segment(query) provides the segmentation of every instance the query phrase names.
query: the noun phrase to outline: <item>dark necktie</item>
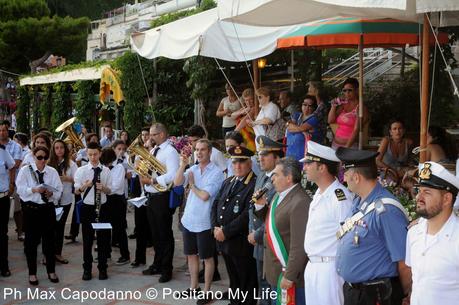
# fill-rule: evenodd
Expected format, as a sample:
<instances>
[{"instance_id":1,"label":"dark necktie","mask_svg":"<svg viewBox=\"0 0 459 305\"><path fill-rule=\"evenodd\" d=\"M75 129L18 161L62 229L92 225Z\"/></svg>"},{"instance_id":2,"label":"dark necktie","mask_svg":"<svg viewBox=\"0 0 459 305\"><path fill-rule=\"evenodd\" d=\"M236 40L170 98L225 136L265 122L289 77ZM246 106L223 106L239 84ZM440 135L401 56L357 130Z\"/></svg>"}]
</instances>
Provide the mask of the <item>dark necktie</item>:
<instances>
[{"instance_id":1,"label":"dark necktie","mask_svg":"<svg viewBox=\"0 0 459 305\"><path fill-rule=\"evenodd\" d=\"M96 184L98 182L101 171L101 168L97 167L95 167L94 169L93 167L94 174L93 179L94 193L94 203L95 205L97 201L97 197Z\"/></svg>"},{"instance_id":2,"label":"dark necktie","mask_svg":"<svg viewBox=\"0 0 459 305\"><path fill-rule=\"evenodd\" d=\"M237 189L237 187L241 181L237 178L236 177L235 181L234 181L230 191L230 195L231 194Z\"/></svg>"},{"instance_id":3,"label":"dark necktie","mask_svg":"<svg viewBox=\"0 0 459 305\"><path fill-rule=\"evenodd\" d=\"M160 149L160 147L158 146L156 147L155 148L153 154L154 157L156 157L158 153L158 152Z\"/></svg>"},{"instance_id":4,"label":"dark necktie","mask_svg":"<svg viewBox=\"0 0 459 305\"><path fill-rule=\"evenodd\" d=\"M40 184L43 184L44 182L44 172L40 172L39 170L36 170L36 172L38 175L38 179ZM41 194L41 199L46 203L48 203L48 199L45 194L46 193L41 193L40 196Z\"/></svg>"},{"instance_id":5,"label":"dark necktie","mask_svg":"<svg viewBox=\"0 0 459 305\"><path fill-rule=\"evenodd\" d=\"M117 164L122 164L124 161L125 160L121 158L117 160Z\"/></svg>"}]
</instances>

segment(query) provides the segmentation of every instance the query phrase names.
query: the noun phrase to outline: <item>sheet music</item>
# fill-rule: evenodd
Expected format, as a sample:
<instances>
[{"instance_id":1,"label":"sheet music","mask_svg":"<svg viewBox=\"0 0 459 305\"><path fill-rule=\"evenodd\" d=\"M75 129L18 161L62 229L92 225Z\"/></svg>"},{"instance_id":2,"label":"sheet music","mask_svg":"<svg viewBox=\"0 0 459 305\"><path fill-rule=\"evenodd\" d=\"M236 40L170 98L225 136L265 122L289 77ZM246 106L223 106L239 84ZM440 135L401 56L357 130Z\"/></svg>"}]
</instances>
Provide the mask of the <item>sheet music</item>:
<instances>
[{"instance_id":1,"label":"sheet music","mask_svg":"<svg viewBox=\"0 0 459 305\"><path fill-rule=\"evenodd\" d=\"M146 196L143 196L134 198L128 200L128 204L129 203L133 205L138 208L142 206L144 206L147 201L147 197Z\"/></svg>"}]
</instances>

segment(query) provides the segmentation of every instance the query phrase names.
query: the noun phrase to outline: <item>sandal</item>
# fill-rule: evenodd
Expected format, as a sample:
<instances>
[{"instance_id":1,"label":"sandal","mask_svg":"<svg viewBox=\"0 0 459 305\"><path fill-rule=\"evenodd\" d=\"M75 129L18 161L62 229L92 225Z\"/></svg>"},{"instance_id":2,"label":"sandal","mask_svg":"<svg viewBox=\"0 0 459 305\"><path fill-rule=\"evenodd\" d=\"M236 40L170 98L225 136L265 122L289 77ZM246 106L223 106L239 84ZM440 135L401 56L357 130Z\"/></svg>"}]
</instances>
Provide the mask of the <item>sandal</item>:
<instances>
[{"instance_id":1,"label":"sandal","mask_svg":"<svg viewBox=\"0 0 459 305\"><path fill-rule=\"evenodd\" d=\"M57 262L61 264L67 264L70 262L66 259L60 259L57 257L55 258L56 262Z\"/></svg>"}]
</instances>

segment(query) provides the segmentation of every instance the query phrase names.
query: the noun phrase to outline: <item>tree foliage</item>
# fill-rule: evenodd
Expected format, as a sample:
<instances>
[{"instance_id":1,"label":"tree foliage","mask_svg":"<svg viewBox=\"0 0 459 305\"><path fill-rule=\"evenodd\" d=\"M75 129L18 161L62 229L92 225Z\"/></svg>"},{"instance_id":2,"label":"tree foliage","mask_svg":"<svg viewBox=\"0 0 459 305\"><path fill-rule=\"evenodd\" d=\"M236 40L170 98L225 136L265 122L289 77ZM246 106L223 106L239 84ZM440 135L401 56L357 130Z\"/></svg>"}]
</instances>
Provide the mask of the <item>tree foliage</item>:
<instances>
[{"instance_id":1,"label":"tree foliage","mask_svg":"<svg viewBox=\"0 0 459 305\"><path fill-rule=\"evenodd\" d=\"M93 20L102 18L104 12L109 11L113 9L122 7L125 3L134 3L134 0L127 1L127 0L60 0L46 0L51 13L63 17L67 16L76 17L81 17L85 16Z\"/></svg>"},{"instance_id":2,"label":"tree foliage","mask_svg":"<svg viewBox=\"0 0 459 305\"><path fill-rule=\"evenodd\" d=\"M61 124L70 117L70 114L72 109L70 99L70 86L66 83L55 83L53 86L54 93L52 96L53 105L53 109L51 119L51 130L53 131Z\"/></svg>"},{"instance_id":3,"label":"tree foliage","mask_svg":"<svg viewBox=\"0 0 459 305\"><path fill-rule=\"evenodd\" d=\"M18 87L17 106L16 112L17 126L17 131L22 132L28 134L30 126L29 123L29 118L30 100L31 100L29 91L29 87L23 86Z\"/></svg>"},{"instance_id":4,"label":"tree foliage","mask_svg":"<svg viewBox=\"0 0 459 305\"><path fill-rule=\"evenodd\" d=\"M9 9L4 10L1 2L7 2L9 1L0 0L0 37L0 66L5 69L16 72L25 72L29 70L29 62L38 59L48 52L66 57L69 62L77 62L84 59L86 45L87 31L89 24L89 19L85 18L74 19L70 17L65 17L49 16L49 11L44 0L15 0L5 6Z\"/></svg>"},{"instance_id":5,"label":"tree foliage","mask_svg":"<svg viewBox=\"0 0 459 305\"><path fill-rule=\"evenodd\" d=\"M44 86L40 86L41 92L42 92L40 100L39 108L40 116L40 127L47 127L47 128L51 125L52 105L52 86L46 85L42 85Z\"/></svg>"},{"instance_id":6,"label":"tree foliage","mask_svg":"<svg viewBox=\"0 0 459 305\"><path fill-rule=\"evenodd\" d=\"M179 12L174 12L162 15L158 18L152 21L151 26L153 27L157 27L177 20L186 17L197 14L215 7L217 6L215 2L212 0L203 0L200 6L196 8L187 10L177 11Z\"/></svg>"},{"instance_id":7,"label":"tree foliage","mask_svg":"<svg viewBox=\"0 0 459 305\"><path fill-rule=\"evenodd\" d=\"M96 112L96 103L94 100L94 94L93 87L95 84L95 82L91 80L81 80L83 81L78 81L71 87L76 90L77 96L74 107L76 111L76 115L79 122L88 127L92 126L93 119Z\"/></svg>"}]
</instances>

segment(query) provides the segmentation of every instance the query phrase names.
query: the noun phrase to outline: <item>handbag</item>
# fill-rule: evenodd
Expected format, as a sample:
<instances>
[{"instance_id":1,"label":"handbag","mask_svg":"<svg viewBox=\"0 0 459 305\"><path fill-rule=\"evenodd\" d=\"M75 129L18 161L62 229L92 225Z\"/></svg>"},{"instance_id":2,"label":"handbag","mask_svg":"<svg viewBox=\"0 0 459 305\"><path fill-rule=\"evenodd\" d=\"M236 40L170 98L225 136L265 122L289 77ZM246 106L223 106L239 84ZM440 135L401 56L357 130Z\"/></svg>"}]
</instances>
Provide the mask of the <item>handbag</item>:
<instances>
[{"instance_id":1,"label":"handbag","mask_svg":"<svg viewBox=\"0 0 459 305\"><path fill-rule=\"evenodd\" d=\"M170 209L174 209L181 205L183 205L182 204L184 200L185 189L182 184L181 186L175 186L171 189L169 199L169 207Z\"/></svg>"}]
</instances>

